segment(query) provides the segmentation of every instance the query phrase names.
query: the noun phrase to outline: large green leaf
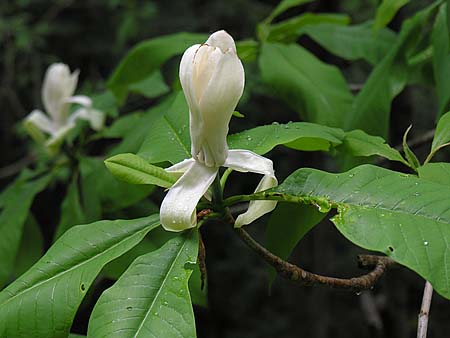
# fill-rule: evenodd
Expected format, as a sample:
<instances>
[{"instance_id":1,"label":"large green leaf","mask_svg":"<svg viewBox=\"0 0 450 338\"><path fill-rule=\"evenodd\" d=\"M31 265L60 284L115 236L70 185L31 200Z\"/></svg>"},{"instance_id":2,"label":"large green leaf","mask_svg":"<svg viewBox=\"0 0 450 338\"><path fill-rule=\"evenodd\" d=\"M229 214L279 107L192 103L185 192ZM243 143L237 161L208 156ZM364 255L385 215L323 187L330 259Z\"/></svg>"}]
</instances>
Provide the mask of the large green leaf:
<instances>
[{"instance_id":1,"label":"large green leaf","mask_svg":"<svg viewBox=\"0 0 450 338\"><path fill-rule=\"evenodd\" d=\"M322 13L306 13L269 26L260 26L258 32L263 41L291 43L296 41L301 34L302 28L308 25L316 25L324 23L339 25L349 25L350 19L347 15Z\"/></svg>"},{"instance_id":2,"label":"large green leaf","mask_svg":"<svg viewBox=\"0 0 450 338\"><path fill-rule=\"evenodd\" d=\"M175 237L158 250L139 257L133 262L129 268L112 287L103 293L95 307L89 322L88 337L118 337L122 338L133 337L177 337L192 338L196 337L194 316L188 288L188 281L197 258L198 242L197 232L193 230Z\"/></svg>"},{"instance_id":3,"label":"large green leaf","mask_svg":"<svg viewBox=\"0 0 450 338\"><path fill-rule=\"evenodd\" d=\"M440 7L434 26L432 34L433 52L433 70L439 106L438 117L449 110L450 106L450 54L449 31L447 24L447 17L446 4Z\"/></svg>"},{"instance_id":4,"label":"large green leaf","mask_svg":"<svg viewBox=\"0 0 450 338\"><path fill-rule=\"evenodd\" d=\"M322 23L323 24L309 25L303 28L301 32L308 35L324 48L336 55L347 60L354 60L363 59L372 64L377 64L390 51L394 44L396 39L395 33L388 29L384 29L374 32L371 27L370 23L365 23L358 25L347 26L338 24Z\"/></svg>"},{"instance_id":5,"label":"large green leaf","mask_svg":"<svg viewBox=\"0 0 450 338\"><path fill-rule=\"evenodd\" d=\"M159 37L145 41L139 44L131 50L118 66L112 75L108 82L108 87L121 102L125 99L130 88L130 86L136 89L136 86L142 85L142 81L155 76L155 71L159 71L160 66L173 56L183 53L185 49L194 44L206 41L206 36L202 34L182 33Z\"/></svg>"},{"instance_id":6,"label":"large green leaf","mask_svg":"<svg viewBox=\"0 0 450 338\"><path fill-rule=\"evenodd\" d=\"M411 175L404 174L369 165L364 165L342 174L334 174L312 169L300 169L287 178L279 187L273 189L274 193L286 197L292 201L298 200L319 206L321 210L326 211L332 207L337 208L338 213L332 220L344 236L354 243L367 249L383 252L398 262L410 268L432 283L437 292L450 299L450 187Z\"/></svg>"},{"instance_id":7,"label":"large green leaf","mask_svg":"<svg viewBox=\"0 0 450 338\"><path fill-rule=\"evenodd\" d=\"M378 8L376 13L374 25L374 29L379 29L385 27L393 18L400 8L407 4L410 0L382 0L382 2Z\"/></svg>"},{"instance_id":8,"label":"large green leaf","mask_svg":"<svg viewBox=\"0 0 450 338\"><path fill-rule=\"evenodd\" d=\"M369 135L360 130L353 130L345 134L342 145L338 147L338 150L357 157L378 155L393 161L398 161L408 166L410 165L408 163L397 150L389 146L383 138L376 136Z\"/></svg>"},{"instance_id":9,"label":"large green leaf","mask_svg":"<svg viewBox=\"0 0 450 338\"><path fill-rule=\"evenodd\" d=\"M403 89L410 77L412 77L412 69L409 64L409 58L422 41L430 36L429 24L437 10L437 5L433 5L419 12L413 17L404 21L397 42L381 62L379 62L370 75L363 88L356 98L349 113L345 115L346 119L345 126L345 130L361 129L372 135L377 135L386 138L388 130L391 106L392 101Z\"/></svg>"},{"instance_id":10,"label":"large green leaf","mask_svg":"<svg viewBox=\"0 0 450 338\"><path fill-rule=\"evenodd\" d=\"M228 136L228 143L231 149L247 149L262 155L268 152L278 145L283 145L297 150L314 151L321 150L326 151L335 146L340 144L344 136L343 130L332 128L316 124L304 122L293 122L295 123L281 124L275 123L271 125L267 125L258 127Z\"/></svg>"},{"instance_id":11,"label":"large green leaf","mask_svg":"<svg viewBox=\"0 0 450 338\"><path fill-rule=\"evenodd\" d=\"M139 156L129 153L124 154L119 154L105 160L105 164L112 174L122 181L132 184L152 184L167 188L171 187L176 182L177 177L167 172L162 168L150 164Z\"/></svg>"},{"instance_id":12,"label":"large green leaf","mask_svg":"<svg viewBox=\"0 0 450 338\"><path fill-rule=\"evenodd\" d=\"M11 184L4 193L4 198L2 208L0 215L0 271L0 287L6 282L14 267L15 260L22 236L24 224L27 218L30 207L36 195L48 185L51 175L45 175L28 180L21 177Z\"/></svg>"},{"instance_id":13,"label":"large green leaf","mask_svg":"<svg viewBox=\"0 0 450 338\"><path fill-rule=\"evenodd\" d=\"M189 110L183 92L178 92L167 112L161 116L149 127L147 136L138 153L138 155L151 163L157 163L169 161L173 164L179 162L184 159L191 157L190 146L189 121Z\"/></svg>"},{"instance_id":14,"label":"large green leaf","mask_svg":"<svg viewBox=\"0 0 450 338\"><path fill-rule=\"evenodd\" d=\"M110 156L122 153L137 153L149 133L153 131L152 127L157 120L161 118L172 105L177 94L170 94L159 103L157 105L142 113L138 112L131 115L134 117L127 116L119 120L111 126L111 130L105 133L111 137L117 137L122 138L122 142L108 152L108 156ZM123 119L127 120L120 122Z\"/></svg>"},{"instance_id":15,"label":"large green leaf","mask_svg":"<svg viewBox=\"0 0 450 338\"><path fill-rule=\"evenodd\" d=\"M280 97L302 116L305 120L334 127L342 127L345 117L351 109L353 97L349 90L346 82L338 68L324 63L318 59L312 54L298 45L287 45L264 43L262 48L259 62L263 81L273 89L275 95Z\"/></svg>"},{"instance_id":16,"label":"large green leaf","mask_svg":"<svg viewBox=\"0 0 450 338\"><path fill-rule=\"evenodd\" d=\"M418 168L419 177L428 180L441 184L450 186L450 163L428 163Z\"/></svg>"},{"instance_id":17,"label":"large green leaf","mask_svg":"<svg viewBox=\"0 0 450 338\"><path fill-rule=\"evenodd\" d=\"M139 243L148 232L159 225L159 215L153 215L148 217L134 220L103 221L74 227L67 231L47 252L34 266L0 293L0 336L11 338L27 338L31 335L38 337L67 337L74 317L78 307L95 278L105 264L126 252Z\"/></svg>"}]
</instances>

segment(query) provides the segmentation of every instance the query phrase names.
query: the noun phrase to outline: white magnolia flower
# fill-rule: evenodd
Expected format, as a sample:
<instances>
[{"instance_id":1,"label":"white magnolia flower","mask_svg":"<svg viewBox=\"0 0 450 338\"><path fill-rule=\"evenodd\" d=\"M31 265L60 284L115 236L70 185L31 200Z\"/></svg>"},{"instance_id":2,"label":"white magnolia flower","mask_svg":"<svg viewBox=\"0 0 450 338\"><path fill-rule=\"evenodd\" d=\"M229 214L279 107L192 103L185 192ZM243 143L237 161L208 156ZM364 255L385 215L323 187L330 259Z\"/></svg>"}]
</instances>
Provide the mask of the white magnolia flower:
<instances>
[{"instance_id":1,"label":"white magnolia flower","mask_svg":"<svg viewBox=\"0 0 450 338\"><path fill-rule=\"evenodd\" d=\"M91 107L92 103L90 97L79 95L73 96L77 86L79 71L71 73L69 67L62 63L56 63L49 66L46 72L41 93L46 114L39 110L34 110L29 114L25 120L25 126L30 133L37 141L41 142L45 139L41 132L44 132L51 136L46 141L47 148L57 148L62 142L67 134L75 125L76 119L84 119L88 121L93 129L98 130L102 128L104 123L104 115L101 111L96 110ZM71 114L70 111L71 104L77 104L82 106Z\"/></svg>"},{"instance_id":2,"label":"white magnolia flower","mask_svg":"<svg viewBox=\"0 0 450 338\"><path fill-rule=\"evenodd\" d=\"M229 150L227 143L228 126L233 112L243 92L244 84L244 70L242 64L237 55L234 40L229 34L222 30L211 35L205 43L192 46L185 51L180 64L180 80L190 111L191 157L165 170L182 175L179 179L170 189L162 203L160 213L161 223L166 230L173 231L180 231L197 226L196 206L201 197L205 194L217 175L221 166L228 167L241 172L251 172L264 175L255 192L267 189L277 185L277 180L274 174L272 161L247 150ZM276 201L251 201L247 211L236 219L235 226L239 227L250 223L261 216L273 210L276 205Z\"/></svg>"}]
</instances>

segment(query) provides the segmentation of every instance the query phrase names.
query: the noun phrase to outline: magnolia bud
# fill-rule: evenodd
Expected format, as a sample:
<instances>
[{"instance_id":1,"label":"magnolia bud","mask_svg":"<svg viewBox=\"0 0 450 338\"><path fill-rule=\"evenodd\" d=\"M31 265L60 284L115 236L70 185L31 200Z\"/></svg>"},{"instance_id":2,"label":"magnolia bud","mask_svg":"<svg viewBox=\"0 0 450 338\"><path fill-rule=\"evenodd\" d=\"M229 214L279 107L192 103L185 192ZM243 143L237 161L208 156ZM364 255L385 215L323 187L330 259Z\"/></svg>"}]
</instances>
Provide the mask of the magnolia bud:
<instances>
[{"instance_id":1,"label":"magnolia bud","mask_svg":"<svg viewBox=\"0 0 450 338\"><path fill-rule=\"evenodd\" d=\"M209 167L218 167L224 164L228 153L227 137L228 131L228 125L234 110L243 92L244 84L244 70L242 64L237 55L234 40L229 34L222 30L212 34L205 43L201 45L197 44L187 49L182 58L180 66L180 80L190 111L191 154L195 159Z\"/></svg>"}]
</instances>

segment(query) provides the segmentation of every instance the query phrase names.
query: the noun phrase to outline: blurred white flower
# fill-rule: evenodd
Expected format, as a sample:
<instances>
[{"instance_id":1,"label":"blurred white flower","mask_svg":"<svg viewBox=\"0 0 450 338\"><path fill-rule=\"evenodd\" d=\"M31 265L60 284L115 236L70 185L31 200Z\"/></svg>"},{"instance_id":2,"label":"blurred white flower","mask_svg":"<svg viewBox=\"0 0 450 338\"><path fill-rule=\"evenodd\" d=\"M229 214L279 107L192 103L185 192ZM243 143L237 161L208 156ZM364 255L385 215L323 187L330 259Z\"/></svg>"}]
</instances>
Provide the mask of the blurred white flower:
<instances>
[{"instance_id":1,"label":"blurred white flower","mask_svg":"<svg viewBox=\"0 0 450 338\"><path fill-rule=\"evenodd\" d=\"M80 95L73 96L76 89L79 71L71 73L69 67L62 63L55 63L50 65L46 72L41 93L44 106L47 114L39 110L33 110L26 118L24 122L26 129L35 140L46 145L48 149L54 151L59 148L65 137L71 129L75 127L75 120L82 119L89 121L91 127L95 130L100 130L104 124L104 114L101 112L92 108L92 102L89 97ZM77 104L81 106L70 115L70 109L72 104ZM49 134L51 136L46 138L42 132Z\"/></svg>"},{"instance_id":2,"label":"blurred white flower","mask_svg":"<svg viewBox=\"0 0 450 338\"><path fill-rule=\"evenodd\" d=\"M220 167L225 166L241 172L251 172L265 175L254 192L261 191L278 185L274 173L272 161L247 150L229 150L227 143L228 126L233 112L243 92L245 75L242 64L236 53L236 48L233 38L223 30L212 34L205 43L192 46L185 51L180 64L180 80L190 111L191 158L174 165L166 170L170 172L178 173L182 175L179 179L170 189L162 203L160 213L161 223L166 230L173 231L180 231L197 226L196 206L201 197L205 194L217 175ZM238 216L235 223L236 227L248 224L268 212L272 211L276 205L276 201L251 201L247 212Z\"/></svg>"}]
</instances>

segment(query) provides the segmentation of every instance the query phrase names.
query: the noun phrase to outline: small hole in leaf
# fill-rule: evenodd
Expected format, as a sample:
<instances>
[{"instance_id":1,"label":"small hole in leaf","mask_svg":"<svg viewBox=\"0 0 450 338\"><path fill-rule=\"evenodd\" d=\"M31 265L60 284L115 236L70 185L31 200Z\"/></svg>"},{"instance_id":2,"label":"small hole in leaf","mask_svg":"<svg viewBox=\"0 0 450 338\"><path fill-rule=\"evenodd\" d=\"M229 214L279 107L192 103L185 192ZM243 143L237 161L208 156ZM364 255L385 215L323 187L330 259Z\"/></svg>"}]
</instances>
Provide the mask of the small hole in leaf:
<instances>
[{"instance_id":1,"label":"small hole in leaf","mask_svg":"<svg viewBox=\"0 0 450 338\"><path fill-rule=\"evenodd\" d=\"M394 252L394 248L392 246L388 246L388 250L391 252Z\"/></svg>"},{"instance_id":2,"label":"small hole in leaf","mask_svg":"<svg viewBox=\"0 0 450 338\"><path fill-rule=\"evenodd\" d=\"M86 285L82 283L80 286L81 291L84 292L86 290L85 286Z\"/></svg>"},{"instance_id":3,"label":"small hole in leaf","mask_svg":"<svg viewBox=\"0 0 450 338\"><path fill-rule=\"evenodd\" d=\"M130 311L134 308L131 306L129 306L125 308L129 311Z\"/></svg>"}]
</instances>

